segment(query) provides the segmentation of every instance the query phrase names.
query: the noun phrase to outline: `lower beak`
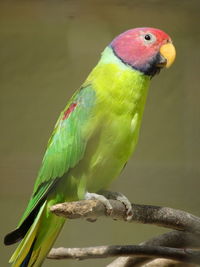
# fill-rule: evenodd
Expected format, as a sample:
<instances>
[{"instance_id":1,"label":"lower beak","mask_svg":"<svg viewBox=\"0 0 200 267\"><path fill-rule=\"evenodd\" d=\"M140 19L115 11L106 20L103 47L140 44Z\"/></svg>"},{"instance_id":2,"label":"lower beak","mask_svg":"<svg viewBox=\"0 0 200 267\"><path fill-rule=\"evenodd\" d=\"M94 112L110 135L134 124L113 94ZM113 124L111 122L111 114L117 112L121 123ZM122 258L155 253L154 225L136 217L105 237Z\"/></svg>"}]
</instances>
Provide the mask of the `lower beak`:
<instances>
[{"instance_id":1,"label":"lower beak","mask_svg":"<svg viewBox=\"0 0 200 267\"><path fill-rule=\"evenodd\" d=\"M160 47L160 51L161 59L159 63L158 62L158 67L162 67L166 66L168 68L172 65L174 61L176 56L176 52L175 48L172 43L171 44L170 42L165 44Z\"/></svg>"}]
</instances>

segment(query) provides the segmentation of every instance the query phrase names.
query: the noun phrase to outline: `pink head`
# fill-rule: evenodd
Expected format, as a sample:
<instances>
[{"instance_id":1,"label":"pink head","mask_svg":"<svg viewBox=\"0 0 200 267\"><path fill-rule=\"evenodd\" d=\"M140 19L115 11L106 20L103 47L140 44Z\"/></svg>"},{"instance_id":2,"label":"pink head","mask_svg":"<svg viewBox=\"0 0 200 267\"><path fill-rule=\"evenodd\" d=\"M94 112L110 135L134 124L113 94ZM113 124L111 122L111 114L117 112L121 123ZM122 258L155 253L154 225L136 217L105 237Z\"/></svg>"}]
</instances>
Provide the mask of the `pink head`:
<instances>
[{"instance_id":1,"label":"pink head","mask_svg":"<svg viewBox=\"0 0 200 267\"><path fill-rule=\"evenodd\" d=\"M134 68L144 73L144 74L152 76L158 72L161 68L165 66L169 67L173 62L175 58L175 49L173 45L170 37L164 32L158 29L152 28L137 28L126 31L118 36L111 42L110 46L112 47L113 51L118 58L124 63L129 65Z\"/></svg>"}]
</instances>

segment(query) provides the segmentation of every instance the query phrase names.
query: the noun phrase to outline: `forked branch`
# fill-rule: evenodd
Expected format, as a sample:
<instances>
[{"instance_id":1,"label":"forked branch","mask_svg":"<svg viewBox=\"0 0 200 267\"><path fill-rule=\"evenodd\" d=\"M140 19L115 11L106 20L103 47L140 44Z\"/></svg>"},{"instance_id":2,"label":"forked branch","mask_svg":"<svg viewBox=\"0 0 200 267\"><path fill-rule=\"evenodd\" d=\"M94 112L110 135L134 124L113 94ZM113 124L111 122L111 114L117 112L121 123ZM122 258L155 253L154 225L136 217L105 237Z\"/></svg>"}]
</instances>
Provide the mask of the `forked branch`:
<instances>
[{"instance_id":1,"label":"forked branch","mask_svg":"<svg viewBox=\"0 0 200 267\"><path fill-rule=\"evenodd\" d=\"M167 228L179 230L180 231L173 231L147 241L139 245L129 246L104 246L84 248L62 248L52 249L47 258L54 259L78 259L103 258L121 256L108 265L110 267L121 267L140 266L157 258L161 258L179 261L186 263L200 264L200 250L188 249L189 248L200 248L200 218L183 211L165 207L154 206L146 205L132 204L133 214L132 222L157 225ZM51 207L51 211L55 214L70 219L84 218L91 221L95 221L99 217L104 216L119 220L126 220L126 210L124 206L120 201L114 200L109 200L113 208L112 213L108 215L105 207L99 200L84 200L82 201L61 203Z\"/></svg>"},{"instance_id":2,"label":"forked branch","mask_svg":"<svg viewBox=\"0 0 200 267\"><path fill-rule=\"evenodd\" d=\"M143 256L153 258L164 258L169 259L191 263L200 264L200 252L194 250L188 249L182 249L172 248L159 246L131 245L126 245L124 246L102 246L83 248L62 248L52 249L51 253L48 256L48 258L53 259L76 259L81 260L86 259L103 258L119 256Z\"/></svg>"},{"instance_id":3,"label":"forked branch","mask_svg":"<svg viewBox=\"0 0 200 267\"><path fill-rule=\"evenodd\" d=\"M177 231L175 230L150 239L150 240L144 242L139 245L158 246L160 246L176 248L196 248L196 249L200 248L200 240L199 236L185 232L181 231ZM119 257L109 264L107 267L126 267L139 266L143 266L145 263L145 267L151 266L175 266L175 263L172 264L172 262L168 260L159 260L157 259L156 263L154 262L155 265L151 265L152 259L146 256L144 257L129 256L127 257ZM179 263L177 263L177 266L180 266ZM147 263L150 262L149 266ZM186 267L185 263L184 266Z\"/></svg>"}]
</instances>

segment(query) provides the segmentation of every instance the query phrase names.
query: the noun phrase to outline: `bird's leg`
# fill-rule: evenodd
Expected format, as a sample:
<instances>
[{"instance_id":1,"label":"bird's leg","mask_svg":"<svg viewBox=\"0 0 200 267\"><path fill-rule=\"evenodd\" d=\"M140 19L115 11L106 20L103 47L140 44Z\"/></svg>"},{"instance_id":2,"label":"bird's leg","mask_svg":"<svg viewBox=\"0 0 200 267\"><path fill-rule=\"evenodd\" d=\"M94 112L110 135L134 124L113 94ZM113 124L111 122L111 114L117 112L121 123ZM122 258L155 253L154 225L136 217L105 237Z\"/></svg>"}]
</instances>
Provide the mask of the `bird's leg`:
<instances>
[{"instance_id":1,"label":"bird's leg","mask_svg":"<svg viewBox=\"0 0 200 267\"><path fill-rule=\"evenodd\" d=\"M110 205L109 199L117 200L119 201L125 206L126 210L126 221L130 221L131 220L133 216L133 212L131 203L126 196L119 192L111 192L106 190L103 190L99 191L99 194L95 193L91 193L87 192L85 195L85 199L88 200L94 199L92 200L98 200L103 203L103 204L106 208L107 214L109 215L111 214L113 209L111 203Z\"/></svg>"},{"instance_id":2,"label":"bird's leg","mask_svg":"<svg viewBox=\"0 0 200 267\"><path fill-rule=\"evenodd\" d=\"M103 195L95 193L92 193L86 192L85 197L86 200L99 200L105 207L108 215L110 215L111 214L113 209L112 206L107 198Z\"/></svg>"},{"instance_id":3,"label":"bird's leg","mask_svg":"<svg viewBox=\"0 0 200 267\"><path fill-rule=\"evenodd\" d=\"M102 195L107 199L111 199L120 201L125 207L126 209L126 220L129 221L131 220L133 216L133 212L131 203L126 196L125 197L122 193L118 192L111 192L106 190L102 190L100 191L101 195Z\"/></svg>"}]
</instances>

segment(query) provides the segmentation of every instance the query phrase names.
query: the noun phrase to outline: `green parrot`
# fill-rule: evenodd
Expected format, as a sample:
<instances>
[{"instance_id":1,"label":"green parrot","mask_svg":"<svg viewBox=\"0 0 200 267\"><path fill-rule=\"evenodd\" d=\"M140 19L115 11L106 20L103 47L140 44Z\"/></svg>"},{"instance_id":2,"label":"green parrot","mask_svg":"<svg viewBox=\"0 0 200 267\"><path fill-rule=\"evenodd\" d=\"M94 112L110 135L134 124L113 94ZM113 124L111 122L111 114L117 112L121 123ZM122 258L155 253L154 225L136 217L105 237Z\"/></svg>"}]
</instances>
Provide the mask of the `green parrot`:
<instances>
[{"instance_id":1,"label":"green parrot","mask_svg":"<svg viewBox=\"0 0 200 267\"><path fill-rule=\"evenodd\" d=\"M151 78L164 67L169 67L175 59L175 49L169 36L161 30L152 28L136 28L127 31L116 37L104 50L100 60L81 87L76 91L59 117L49 141L34 187L33 192L27 207L16 229L5 236L4 243L9 245L22 240L9 261L14 267L41 266L46 256L56 239L66 219L53 215L48 208L59 202L74 201L88 198L89 192L95 193L108 187L112 180L118 176L135 149L138 138L144 107Z\"/></svg>"}]
</instances>

